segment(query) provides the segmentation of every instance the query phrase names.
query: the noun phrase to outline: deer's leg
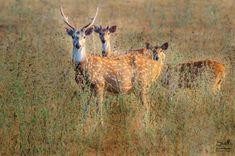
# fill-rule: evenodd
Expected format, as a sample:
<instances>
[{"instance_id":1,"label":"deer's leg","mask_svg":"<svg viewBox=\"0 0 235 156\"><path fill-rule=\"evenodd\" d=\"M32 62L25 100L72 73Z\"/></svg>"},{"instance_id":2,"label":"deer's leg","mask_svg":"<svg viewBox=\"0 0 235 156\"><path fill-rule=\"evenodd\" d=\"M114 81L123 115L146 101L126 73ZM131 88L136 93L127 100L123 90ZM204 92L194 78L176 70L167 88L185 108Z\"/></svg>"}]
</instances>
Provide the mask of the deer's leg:
<instances>
[{"instance_id":1,"label":"deer's leg","mask_svg":"<svg viewBox=\"0 0 235 156\"><path fill-rule=\"evenodd\" d=\"M90 87L90 95L88 97L87 104L90 105L93 97L95 94L95 86L91 84Z\"/></svg>"},{"instance_id":2,"label":"deer's leg","mask_svg":"<svg viewBox=\"0 0 235 156\"><path fill-rule=\"evenodd\" d=\"M213 86L212 91L215 95L216 93L217 92L221 90L221 85L223 76L224 75L220 74L216 76L215 82Z\"/></svg>"},{"instance_id":3,"label":"deer's leg","mask_svg":"<svg viewBox=\"0 0 235 156\"><path fill-rule=\"evenodd\" d=\"M103 101L104 87L104 85L96 85L95 90L95 94L97 98L97 104L96 102L97 106L97 113L100 118L101 122L102 125L103 123L103 110L102 112Z\"/></svg>"},{"instance_id":4,"label":"deer's leg","mask_svg":"<svg viewBox=\"0 0 235 156\"><path fill-rule=\"evenodd\" d=\"M142 105L146 108L145 109L149 110L148 109L147 98L147 95L145 91L141 91L140 97Z\"/></svg>"},{"instance_id":5,"label":"deer's leg","mask_svg":"<svg viewBox=\"0 0 235 156\"><path fill-rule=\"evenodd\" d=\"M142 88L142 89L140 93L140 97L142 105L144 106L147 111L149 111L150 107L149 109L148 97L148 93L146 87Z\"/></svg>"},{"instance_id":6,"label":"deer's leg","mask_svg":"<svg viewBox=\"0 0 235 156\"><path fill-rule=\"evenodd\" d=\"M212 89L213 94L216 94L218 90L219 92L221 88L221 79L216 78L215 82Z\"/></svg>"},{"instance_id":7,"label":"deer's leg","mask_svg":"<svg viewBox=\"0 0 235 156\"><path fill-rule=\"evenodd\" d=\"M145 88L144 87L141 91L141 95L140 96L142 105L143 105L146 111L145 114L144 119L144 121L145 119L147 126L150 120L150 105L148 99L148 90Z\"/></svg>"}]
</instances>

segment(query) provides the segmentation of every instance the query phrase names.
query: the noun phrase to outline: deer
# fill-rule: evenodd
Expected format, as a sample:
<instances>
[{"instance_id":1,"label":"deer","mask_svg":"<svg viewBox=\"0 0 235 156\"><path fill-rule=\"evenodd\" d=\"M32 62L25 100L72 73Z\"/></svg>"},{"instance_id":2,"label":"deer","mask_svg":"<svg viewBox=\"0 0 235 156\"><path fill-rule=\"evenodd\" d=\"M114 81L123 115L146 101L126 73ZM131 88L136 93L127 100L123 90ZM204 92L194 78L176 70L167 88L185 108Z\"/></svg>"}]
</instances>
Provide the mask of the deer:
<instances>
[{"instance_id":1,"label":"deer","mask_svg":"<svg viewBox=\"0 0 235 156\"><path fill-rule=\"evenodd\" d=\"M98 35L99 33L99 37L101 42L102 47L101 45L102 49L102 56L105 57L110 57L112 52L111 50L110 39L110 35L116 31L117 26L116 25L110 26L108 26L104 28L103 29L101 25L99 26L94 25L94 30Z\"/></svg>"},{"instance_id":2,"label":"deer","mask_svg":"<svg viewBox=\"0 0 235 156\"><path fill-rule=\"evenodd\" d=\"M177 64L177 65L172 67L168 65L166 69L166 72L163 72L163 75L161 81L164 87L165 86L170 86L173 82L175 85L175 87L184 88L193 88L198 87L199 83L201 77L208 73L208 74L212 74L211 77L207 77L207 80L212 80L212 84L211 89L212 93L215 94L219 91L221 90L221 85L222 81L225 77L225 68L224 64L220 63L219 62L214 60L207 59L205 60L195 61ZM174 78L178 79L176 80L178 81L173 81Z\"/></svg>"},{"instance_id":3,"label":"deer","mask_svg":"<svg viewBox=\"0 0 235 156\"><path fill-rule=\"evenodd\" d=\"M127 57L111 58L94 55L87 53L85 46L86 37L92 33L94 29L92 26L97 16L98 8L92 22L83 27L78 29L69 23L68 18L64 14L62 7L61 6L60 11L63 18L64 22L68 27L65 28L66 32L72 39L72 43L73 47L72 52L72 61L75 65L75 79L77 84L85 83L89 85L91 91L97 99L98 114L100 118L101 123L103 124L103 117L102 106L104 94L105 90L110 93L121 95L125 95L132 92L137 82L140 87L140 99L142 104L146 110L147 114L149 113L150 109L147 96L150 87L152 82L158 78L161 72L162 68L164 64L165 56L165 50L169 47L167 42L152 51L154 58L158 58L158 61L151 58L146 58L139 54L135 55L132 57Z\"/></svg>"},{"instance_id":4,"label":"deer","mask_svg":"<svg viewBox=\"0 0 235 156\"><path fill-rule=\"evenodd\" d=\"M114 55L112 49L111 51L111 47L110 40L111 34L116 32L117 27L116 25L104 27L104 28L100 25L101 26L94 25L94 30L99 36L101 42L101 46L102 56L105 57L115 57L118 55ZM137 53L145 55L149 55L147 51L149 50L146 48L142 48L140 49L131 50L126 52L125 52L123 56L127 57L127 56L129 57L136 54ZM146 43L146 47L147 45L149 43ZM120 56L121 55L117 56L120 57ZM152 57L150 56L149 56L150 58Z\"/></svg>"},{"instance_id":5,"label":"deer","mask_svg":"<svg viewBox=\"0 0 235 156\"><path fill-rule=\"evenodd\" d=\"M174 74L178 74L179 77L178 84L177 84L179 88L192 88L198 86L196 81L206 70L210 69L213 75L212 79L215 81L211 87L212 93L216 93L221 90L221 85L222 81L225 77L225 70L224 65L218 62L213 60L208 59L206 60L202 60L196 61L177 64L174 68L170 64L166 65L166 71L163 75L161 81L164 87L165 86L169 86L170 84L171 78L172 78ZM102 28L102 26L94 26L95 28L95 32L98 33L102 44L102 56L105 57L111 57L110 34L115 32L117 28L117 26L116 25L109 27L108 25L106 28ZM146 47L141 49L131 50L123 55L123 57L131 57L137 53L146 56L150 58L152 57L150 53L148 53L149 49L153 50L153 46L152 48L149 43L146 43ZM157 60L157 57L153 59ZM111 56L114 57L116 56Z\"/></svg>"}]
</instances>

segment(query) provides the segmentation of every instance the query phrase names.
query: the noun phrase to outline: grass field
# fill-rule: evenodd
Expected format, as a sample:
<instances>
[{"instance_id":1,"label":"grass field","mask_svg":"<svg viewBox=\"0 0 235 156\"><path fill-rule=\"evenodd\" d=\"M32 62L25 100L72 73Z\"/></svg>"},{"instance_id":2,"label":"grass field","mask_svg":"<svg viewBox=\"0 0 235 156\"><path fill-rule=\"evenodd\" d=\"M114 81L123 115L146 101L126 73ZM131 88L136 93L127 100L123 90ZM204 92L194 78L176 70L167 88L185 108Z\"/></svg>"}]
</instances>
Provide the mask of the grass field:
<instances>
[{"instance_id":1,"label":"grass field","mask_svg":"<svg viewBox=\"0 0 235 156\"><path fill-rule=\"evenodd\" d=\"M235 61L235 0L164 0L121 0L117 1L105 0L70 0L64 1L50 0L0 0L0 149L0 155L235 155L235 75L234 71ZM106 26L111 25L117 25L117 31L112 37L112 48L116 51L125 51L144 47L146 41L159 45L166 41L169 42L166 63L173 65L184 62L208 59L217 60L225 65L226 77L222 85L222 91L213 96L206 86L207 82L201 80L202 87L195 90L185 89L176 89L173 93L162 85L158 79L150 91L151 107L151 124L146 128L142 121L143 109L138 98L132 94L127 97L106 95L104 105L105 115L104 126L101 126L95 112L95 99L92 104L87 105L87 98L90 94L88 89L84 91L75 83L73 66L71 62L71 55L72 45L71 40L64 32L64 25L59 10L60 3L62 4L65 12L76 25L80 27L88 23L99 5L100 10L95 24ZM93 53L101 54L99 37L94 32L87 40L87 50ZM230 139L233 146L230 152L216 152L216 142L221 141L226 141Z\"/></svg>"}]
</instances>

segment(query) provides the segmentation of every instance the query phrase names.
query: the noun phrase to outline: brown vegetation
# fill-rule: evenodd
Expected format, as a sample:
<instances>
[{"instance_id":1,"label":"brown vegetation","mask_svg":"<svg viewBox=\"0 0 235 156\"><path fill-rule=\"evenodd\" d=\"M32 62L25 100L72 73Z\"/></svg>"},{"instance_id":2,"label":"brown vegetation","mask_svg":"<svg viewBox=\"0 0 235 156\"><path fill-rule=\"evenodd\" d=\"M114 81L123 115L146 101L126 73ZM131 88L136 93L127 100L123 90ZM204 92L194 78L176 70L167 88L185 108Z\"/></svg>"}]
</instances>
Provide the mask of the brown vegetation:
<instances>
[{"instance_id":1,"label":"brown vegetation","mask_svg":"<svg viewBox=\"0 0 235 156\"><path fill-rule=\"evenodd\" d=\"M114 51L128 51L145 47L145 41L155 44L159 44L168 41L170 46L167 52L166 63L173 67L184 62L195 62L199 60L215 60L224 65L226 77L221 86L221 91L213 96L206 87L211 88L208 78L202 81L202 86L195 90L178 88L172 95L171 90L162 86L160 81L156 81L148 94L151 106L151 122L148 129L144 128L143 117L144 112L140 103L140 98L131 94L127 97L105 95L103 108L104 112L104 127L99 126L96 112L95 97L88 106L88 98L91 92L86 86L85 92L74 80L74 70L71 61L71 39L64 35L63 24L59 10L58 1L32 1L12 0L8 1L2 0L0 7L0 24L5 26L0 28L1 33L0 50L0 155L113 155L170 155L221 155L229 154L234 155L234 148L227 152L216 153L216 142L230 140L235 145L235 129L234 72L235 60L234 56L235 48L234 41L235 12L233 0L194 1L184 0L176 1L172 0L158 1L153 0L109 1L81 0L77 1L73 0L63 1L62 5L67 9L65 11L77 27L90 20L98 4L101 8L95 24L100 25L117 25L118 29L112 36L111 44ZM100 42L97 34L92 34L86 41L87 51L101 56Z\"/></svg>"}]
</instances>

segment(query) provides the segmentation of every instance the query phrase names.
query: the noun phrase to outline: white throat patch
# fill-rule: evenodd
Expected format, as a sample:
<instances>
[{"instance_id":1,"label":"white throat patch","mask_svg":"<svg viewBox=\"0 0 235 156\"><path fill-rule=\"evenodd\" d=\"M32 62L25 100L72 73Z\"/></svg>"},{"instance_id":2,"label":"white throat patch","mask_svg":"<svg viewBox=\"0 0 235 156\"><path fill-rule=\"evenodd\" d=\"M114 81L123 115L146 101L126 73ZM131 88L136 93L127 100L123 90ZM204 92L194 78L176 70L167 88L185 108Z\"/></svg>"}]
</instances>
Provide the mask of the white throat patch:
<instances>
[{"instance_id":1,"label":"white throat patch","mask_svg":"<svg viewBox=\"0 0 235 156\"><path fill-rule=\"evenodd\" d=\"M80 49L78 49L75 47L73 47L72 56L72 62L76 64L78 64L83 61L84 61L86 57L85 48L86 47L80 47Z\"/></svg>"}]
</instances>

